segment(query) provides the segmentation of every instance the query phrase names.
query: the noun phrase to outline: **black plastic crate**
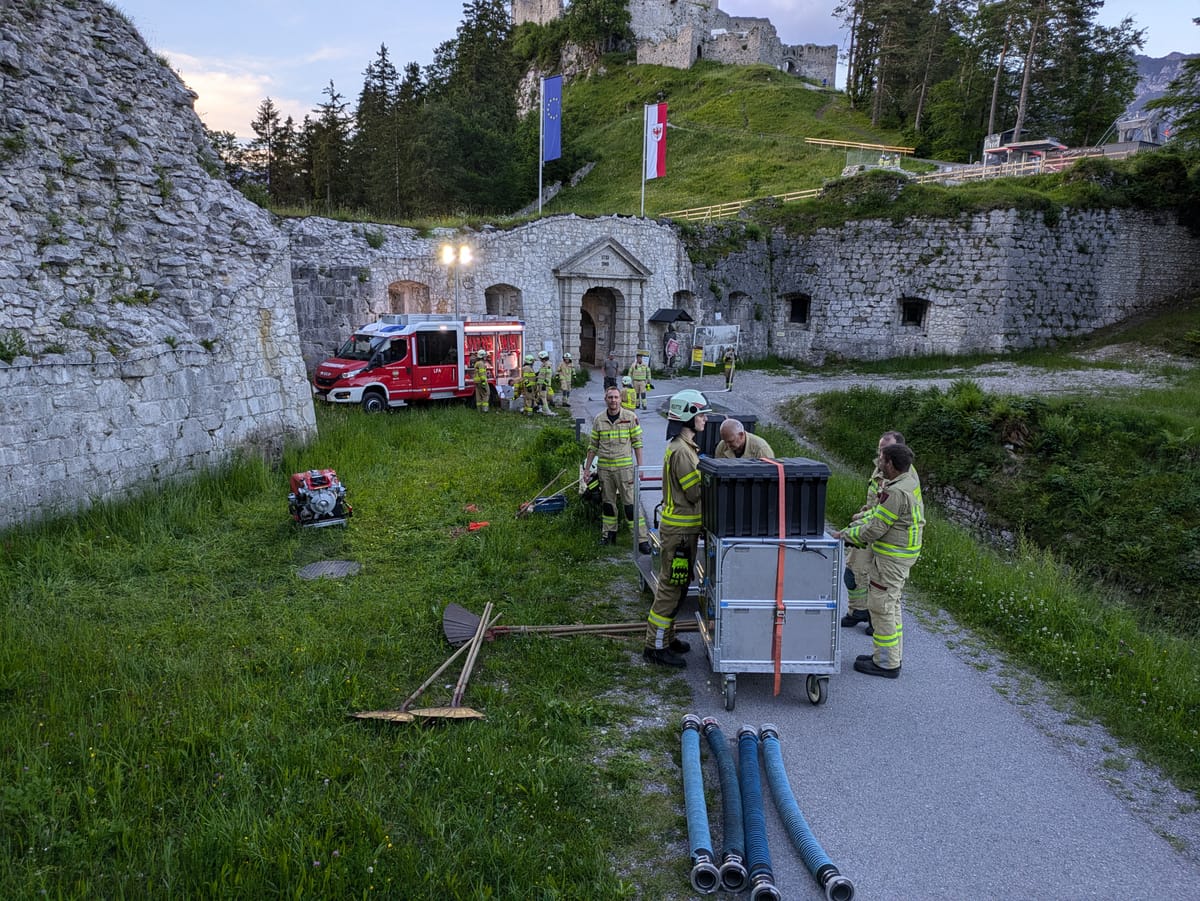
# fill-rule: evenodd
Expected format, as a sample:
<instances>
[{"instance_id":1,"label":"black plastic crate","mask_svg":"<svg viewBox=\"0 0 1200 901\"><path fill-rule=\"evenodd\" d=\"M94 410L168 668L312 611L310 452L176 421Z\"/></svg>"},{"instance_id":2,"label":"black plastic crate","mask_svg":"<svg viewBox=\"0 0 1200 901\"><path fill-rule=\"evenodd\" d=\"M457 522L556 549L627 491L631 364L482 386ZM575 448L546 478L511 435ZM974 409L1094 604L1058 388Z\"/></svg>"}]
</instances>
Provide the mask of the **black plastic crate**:
<instances>
[{"instance_id":1,"label":"black plastic crate","mask_svg":"<svg viewBox=\"0 0 1200 901\"><path fill-rule=\"evenodd\" d=\"M746 537L779 538L779 501L778 470L775 465L757 460L735 459L718 459L706 457L699 462L702 479L702 518L704 530L718 537ZM826 489L830 471L826 464L805 458L786 458L779 461L784 467L785 538L820 536L824 533Z\"/></svg>"},{"instance_id":2,"label":"black plastic crate","mask_svg":"<svg viewBox=\"0 0 1200 901\"><path fill-rule=\"evenodd\" d=\"M713 456L720 441L720 426L727 417L726 414L713 413L706 415L706 423L705 428L696 438L699 454L709 456ZM748 433L754 433L756 429L757 417L753 415L729 414L729 418L735 418L741 421Z\"/></svg>"}]
</instances>

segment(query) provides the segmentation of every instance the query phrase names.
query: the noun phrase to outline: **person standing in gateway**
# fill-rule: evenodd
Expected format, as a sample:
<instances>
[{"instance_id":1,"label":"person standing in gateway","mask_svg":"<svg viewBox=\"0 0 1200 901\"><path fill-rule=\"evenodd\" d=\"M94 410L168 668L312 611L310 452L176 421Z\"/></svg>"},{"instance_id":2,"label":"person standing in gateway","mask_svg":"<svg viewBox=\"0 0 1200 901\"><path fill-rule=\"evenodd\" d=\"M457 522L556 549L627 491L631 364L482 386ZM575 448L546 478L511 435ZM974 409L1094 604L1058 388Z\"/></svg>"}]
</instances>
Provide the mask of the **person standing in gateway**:
<instances>
[{"instance_id":1,"label":"person standing in gateway","mask_svg":"<svg viewBox=\"0 0 1200 901\"><path fill-rule=\"evenodd\" d=\"M615 352L610 351L606 359L603 364L603 388L618 387L618 379L620 368L615 356Z\"/></svg>"},{"instance_id":2,"label":"person standing in gateway","mask_svg":"<svg viewBox=\"0 0 1200 901\"><path fill-rule=\"evenodd\" d=\"M683 656L690 650L690 644L674 635L675 618L688 590L696 560L699 534L702 528L701 497L701 477L696 436L703 431L710 408L704 394L688 388L670 397L667 420L679 430L665 450L662 475L663 495L660 531L661 559L653 603L648 615L643 656L649 663L682 668L688 663Z\"/></svg>"}]
</instances>

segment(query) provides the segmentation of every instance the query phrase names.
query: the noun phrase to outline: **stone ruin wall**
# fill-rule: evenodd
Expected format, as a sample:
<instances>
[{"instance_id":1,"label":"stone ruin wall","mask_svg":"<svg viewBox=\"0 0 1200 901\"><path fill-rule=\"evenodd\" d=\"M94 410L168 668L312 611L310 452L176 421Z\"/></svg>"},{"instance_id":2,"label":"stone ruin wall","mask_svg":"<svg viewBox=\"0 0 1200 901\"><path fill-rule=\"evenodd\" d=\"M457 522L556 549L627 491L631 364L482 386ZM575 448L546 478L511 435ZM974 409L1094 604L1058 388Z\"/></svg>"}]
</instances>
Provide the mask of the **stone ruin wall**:
<instances>
[{"instance_id":1,"label":"stone ruin wall","mask_svg":"<svg viewBox=\"0 0 1200 901\"><path fill-rule=\"evenodd\" d=\"M838 49L837 45L818 45L808 43L799 45L784 45L783 50L783 69L791 74L810 79L828 87L834 87L835 81Z\"/></svg>"},{"instance_id":2,"label":"stone ruin wall","mask_svg":"<svg viewBox=\"0 0 1200 901\"><path fill-rule=\"evenodd\" d=\"M782 45L775 28L768 18L730 16L719 9L719 0L693 0L686 2L671 0L628 0L631 30L636 41L636 63L689 69L700 57L734 65L767 64L793 74L832 86L836 81L837 45L820 46L812 44ZM562 0L512 0L512 16L515 24L527 22L546 24L562 15Z\"/></svg>"},{"instance_id":3,"label":"stone ruin wall","mask_svg":"<svg viewBox=\"0 0 1200 901\"><path fill-rule=\"evenodd\" d=\"M527 22L544 25L557 19L563 14L563 0L512 0L512 19L515 24L521 24Z\"/></svg>"},{"instance_id":4,"label":"stone ruin wall","mask_svg":"<svg viewBox=\"0 0 1200 901\"><path fill-rule=\"evenodd\" d=\"M277 447L285 439L312 436L316 423L297 342L288 244L267 213L247 201L222 179L192 104L194 96L148 48L125 18L98 0L73 2L0 4L0 165L0 341L22 351L0 369L0 527L80 508L96 497L113 497L213 465L247 445Z\"/></svg>"},{"instance_id":5,"label":"stone ruin wall","mask_svg":"<svg viewBox=\"0 0 1200 901\"><path fill-rule=\"evenodd\" d=\"M460 301L463 315L487 313L487 295L506 298L502 312L526 319L528 347L578 350L579 314L553 269L582 248L608 238L617 239L650 273L644 286L617 310L613 346L622 360L643 345L656 350L652 362L658 366L663 327L646 321L659 307L683 308L698 324L739 324L743 356L773 355L820 365L828 356L864 360L905 355L1004 351L1048 344L1063 337L1084 335L1180 297L1200 293L1200 240L1165 215L1131 211L1066 211L1055 225L1046 225L1039 215L997 210L955 220L861 221L798 238L776 233L754 241L710 264L691 262L676 230L660 223L615 216L586 219L570 216L545 219L513 229L420 239L411 229L364 226L313 219L284 224L292 240L293 280L305 359L310 368L357 326L386 312L402 312L407 298L442 313L451 309L452 281L436 260L438 244L449 237L471 240L479 261L464 278ZM727 245L730 226L714 226L687 241ZM921 325L903 324L903 299L925 303ZM794 306L801 296L808 298L807 322L792 322ZM372 231L377 249L365 239L364 228ZM593 273L596 286L606 285L602 274Z\"/></svg>"},{"instance_id":6,"label":"stone ruin wall","mask_svg":"<svg viewBox=\"0 0 1200 901\"><path fill-rule=\"evenodd\" d=\"M854 222L800 239L777 234L697 275L697 281L720 285L725 292L746 284L749 274L769 269L769 287L752 281L754 292L769 291L770 338L760 351L819 364L832 355L848 359L879 359L893 356L1005 351L1048 345L1062 338L1082 336L1179 298L1200 294L1200 238L1176 223L1173 215L1125 210L1064 212L1056 225L1046 225L1039 214L1000 210L947 220L909 220L899 225L883 221ZM903 324L903 299L926 304L921 325ZM792 322L793 298L809 297L808 322Z\"/></svg>"}]
</instances>

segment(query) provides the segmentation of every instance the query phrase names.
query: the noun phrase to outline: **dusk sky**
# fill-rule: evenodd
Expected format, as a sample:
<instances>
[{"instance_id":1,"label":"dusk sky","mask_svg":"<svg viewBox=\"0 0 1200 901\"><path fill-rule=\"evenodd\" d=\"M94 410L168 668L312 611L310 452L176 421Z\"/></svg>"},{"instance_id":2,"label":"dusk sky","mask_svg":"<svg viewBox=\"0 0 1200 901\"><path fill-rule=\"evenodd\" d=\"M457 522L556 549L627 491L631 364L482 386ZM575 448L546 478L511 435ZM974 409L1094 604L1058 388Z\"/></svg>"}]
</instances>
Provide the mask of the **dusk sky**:
<instances>
[{"instance_id":1,"label":"dusk sky","mask_svg":"<svg viewBox=\"0 0 1200 901\"><path fill-rule=\"evenodd\" d=\"M362 86L363 72L383 43L398 70L411 60L426 66L438 44L453 37L462 17L462 3L455 0L346 0L337 4L315 0L209 0L203 3L180 3L173 0L120 0L112 4L129 15L151 48L166 55L187 84L200 95L195 108L208 127L250 137L249 124L263 98L270 96L279 108L299 122L323 100L322 92L331 80L352 106ZM1128 15L1147 32L1144 53L1150 56L1200 52L1200 28L1190 22L1200 11L1194 0L1109 0L1099 20L1112 26ZM721 0L720 8L730 14L769 17L785 43L846 44L846 34L832 14L834 0Z\"/></svg>"}]
</instances>

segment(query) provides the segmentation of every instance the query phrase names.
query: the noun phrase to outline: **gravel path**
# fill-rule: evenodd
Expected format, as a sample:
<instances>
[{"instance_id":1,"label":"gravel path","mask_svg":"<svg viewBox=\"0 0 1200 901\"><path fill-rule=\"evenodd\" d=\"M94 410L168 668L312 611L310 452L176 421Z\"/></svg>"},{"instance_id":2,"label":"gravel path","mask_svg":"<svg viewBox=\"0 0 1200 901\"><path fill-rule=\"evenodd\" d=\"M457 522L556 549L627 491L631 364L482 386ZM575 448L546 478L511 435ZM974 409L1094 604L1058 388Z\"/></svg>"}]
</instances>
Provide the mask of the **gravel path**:
<instances>
[{"instance_id":1,"label":"gravel path","mask_svg":"<svg viewBox=\"0 0 1200 901\"><path fill-rule=\"evenodd\" d=\"M713 673L701 647L693 647L684 676L692 688L694 713L717 718L731 739L741 724L777 723L792 790L817 837L839 869L855 883L857 899L1099 899L1200 897L1200 805L1044 684L991 649L985 639L959 626L948 613L917 601L907 604L904 672L898 681L875 679L851 671L854 655L870 651L870 640L858 630L841 630L841 672L830 678L829 702L816 708L806 701L803 677L785 677L781 695L773 698L770 676L739 674L735 712L724 711L721 675ZM968 376L989 391L1008 393L1094 392L1168 384L1153 371L1094 369L1059 372L996 363L924 378L738 372L733 391L725 394L720 376L655 382L657 405L682 387L700 387L719 411L756 415L760 422L780 425L776 408L788 398L859 385L944 386ZM800 860L769 800L766 812L776 882L783 898L817 900L825 897ZM660 410L644 415L647 462L661 460L665 439ZM575 415L590 418L602 407L598 380L577 393ZM715 844L720 845L720 809L710 811Z\"/></svg>"}]
</instances>

